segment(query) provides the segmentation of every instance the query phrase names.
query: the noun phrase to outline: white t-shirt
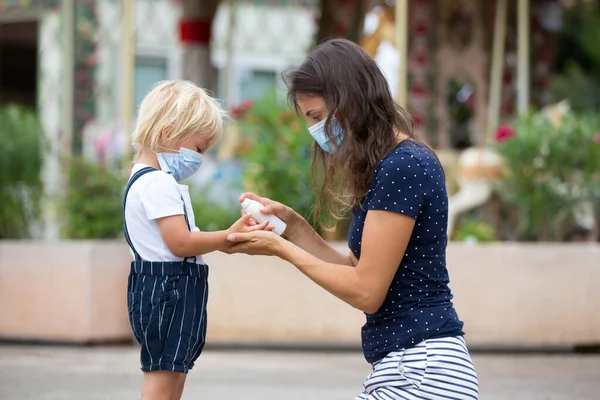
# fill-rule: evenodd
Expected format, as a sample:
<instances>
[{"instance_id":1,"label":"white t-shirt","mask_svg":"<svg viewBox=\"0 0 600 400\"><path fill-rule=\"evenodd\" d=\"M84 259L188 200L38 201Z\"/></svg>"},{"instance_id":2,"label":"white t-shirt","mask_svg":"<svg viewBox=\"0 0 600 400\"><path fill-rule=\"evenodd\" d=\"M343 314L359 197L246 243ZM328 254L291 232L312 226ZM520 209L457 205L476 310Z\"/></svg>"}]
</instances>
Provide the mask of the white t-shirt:
<instances>
[{"instance_id":1,"label":"white t-shirt","mask_svg":"<svg viewBox=\"0 0 600 400\"><path fill-rule=\"evenodd\" d=\"M142 259L148 261L182 261L183 258L175 256L169 249L162 238L156 219L169 216L184 214L182 200L182 196L184 201L190 226L192 231L200 231L196 226L188 186L179 184L172 176L162 171L158 170L144 174L133 184L128 193L125 212L125 217L131 242ZM131 176L147 165L137 163L133 167ZM202 256L196 256L196 262L200 264L204 263ZM134 255L130 248L132 256Z\"/></svg>"}]
</instances>

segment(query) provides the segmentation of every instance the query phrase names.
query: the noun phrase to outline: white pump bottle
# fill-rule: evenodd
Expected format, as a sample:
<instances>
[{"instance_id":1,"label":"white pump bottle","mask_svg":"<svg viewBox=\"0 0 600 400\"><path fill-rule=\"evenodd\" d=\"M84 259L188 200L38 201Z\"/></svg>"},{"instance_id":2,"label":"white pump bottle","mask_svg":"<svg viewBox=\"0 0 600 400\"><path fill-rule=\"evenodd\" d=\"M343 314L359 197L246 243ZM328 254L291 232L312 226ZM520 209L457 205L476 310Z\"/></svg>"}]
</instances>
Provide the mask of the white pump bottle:
<instances>
[{"instance_id":1,"label":"white pump bottle","mask_svg":"<svg viewBox=\"0 0 600 400\"><path fill-rule=\"evenodd\" d=\"M265 207L257 201L247 198L241 204L243 211L251 214L253 219L259 223L262 223L266 221L275 228L273 231L279 235L282 235L286 228L286 223L276 216L272 214L262 214L260 211L265 208Z\"/></svg>"}]
</instances>

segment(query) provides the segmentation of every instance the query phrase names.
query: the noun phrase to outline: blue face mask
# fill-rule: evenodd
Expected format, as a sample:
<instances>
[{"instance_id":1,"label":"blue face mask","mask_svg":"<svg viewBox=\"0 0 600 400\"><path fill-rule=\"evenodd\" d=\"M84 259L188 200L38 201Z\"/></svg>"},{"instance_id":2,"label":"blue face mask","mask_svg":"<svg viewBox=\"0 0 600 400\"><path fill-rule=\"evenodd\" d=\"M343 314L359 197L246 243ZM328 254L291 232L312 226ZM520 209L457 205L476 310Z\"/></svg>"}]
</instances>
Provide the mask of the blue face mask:
<instances>
[{"instance_id":1,"label":"blue face mask","mask_svg":"<svg viewBox=\"0 0 600 400\"><path fill-rule=\"evenodd\" d=\"M162 171L172 175L178 183L179 182L186 179L198 171L202 163L203 158L201 154L187 148L181 147L178 153L168 153L162 152L157 154L158 161Z\"/></svg>"},{"instance_id":2,"label":"blue face mask","mask_svg":"<svg viewBox=\"0 0 600 400\"><path fill-rule=\"evenodd\" d=\"M331 123L331 129L334 137L330 140L325 131L325 119L310 127L308 129L311 135L320 147L326 152L331 153L335 147L339 147L339 146L344 138L344 132L342 127L338 121L334 118L332 118Z\"/></svg>"}]
</instances>

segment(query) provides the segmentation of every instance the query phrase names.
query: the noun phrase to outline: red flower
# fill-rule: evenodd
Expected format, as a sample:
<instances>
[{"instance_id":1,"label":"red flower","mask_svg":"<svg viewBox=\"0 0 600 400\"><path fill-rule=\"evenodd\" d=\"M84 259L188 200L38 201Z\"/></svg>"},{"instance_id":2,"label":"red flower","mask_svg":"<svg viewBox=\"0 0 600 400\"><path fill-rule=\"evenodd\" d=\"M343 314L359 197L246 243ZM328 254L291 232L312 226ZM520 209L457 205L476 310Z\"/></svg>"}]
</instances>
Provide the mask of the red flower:
<instances>
[{"instance_id":1,"label":"red flower","mask_svg":"<svg viewBox=\"0 0 600 400\"><path fill-rule=\"evenodd\" d=\"M231 108L230 113L233 118L238 119L243 118L246 113L253 105L252 101L248 99L246 100L245 100L239 105Z\"/></svg>"},{"instance_id":2,"label":"red flower","mask_svg":"<svg viewBox=\"0 0 600 400\"><path fill-rule=\"evenodd\" d=\"M421 66L426 63L427 60L425 52L420 52L415 56L415 60L418 65Z\"/></svg>"},{"instance_id":3,"label":"red flower","mask_svg":"<svg viewBox=\"0 0 600 400\"><path fill-rule=\"evenodd\" d=\"M412 92L417 95L422 95L425 93L425 89L423 85L419 83L416 84L415 83L412 89Z\"/></svg>"},{"instance_id":4,"label":"red flower","mask_svg":"<svg viewBox=\"0 0 600 400\"><path fill-rule=\"evenodd\" d=\"M415 24L414 28L413 28L415 33L419 35L423 35L427 33L428 27L427 23L423 21L420 21Z\"/></svg>"},{"instance_id":5,"label":"red flower","mask_svg":"<svg viewBox=\"0 0 600 400\"><path fill-rule=\"evenodd\" d=\"M246 99L241 103L240 108L245 111L246 110L250 109L252 106L253 105L252 100L248 99Z\"/></svg>"},{"instance_id":6,"label":"red flower","mask_svg":"<svg viewBox=\"0 0 600 400\"><path fill-rule=\"evenodd\" d=\"M464 102L464 103L468 108L472 110L474 108L475 104L475 97L474 93L471 93Z\"/></svg>"},{"instance_id":7,"label":"red flower","mask_svg":"<svg viewBox=\"0 0 600 400\"><path fill-rule=\"evenodd\" d=\"M238 119L240 116L241 115L241 111L240 107L233 107L230 112L232 117L236 119Z\"/></svg>"},{"instance_id":8,"label":"red flower","mask_svg":"<svg viewBox=\"0 0 600 400\"><path fill-rule=\"evenodd\" d=\"M496 142L501 142L510 139L516 135L516 133L514 129L507 125L502 125L497 129L495 137Z\"/></svg>"},{"instance_id":9,"label":"red flower","mask_svg":"<svg viewBox=\"0 0 600 400\"><path fill-rule=\"evenodd\" d=\"M85 59L84 64L88 67L92 67L96 65L97 65L98 62L96 53L92 53L94 54L91 54Z\"/></svg>"}]
</instances>

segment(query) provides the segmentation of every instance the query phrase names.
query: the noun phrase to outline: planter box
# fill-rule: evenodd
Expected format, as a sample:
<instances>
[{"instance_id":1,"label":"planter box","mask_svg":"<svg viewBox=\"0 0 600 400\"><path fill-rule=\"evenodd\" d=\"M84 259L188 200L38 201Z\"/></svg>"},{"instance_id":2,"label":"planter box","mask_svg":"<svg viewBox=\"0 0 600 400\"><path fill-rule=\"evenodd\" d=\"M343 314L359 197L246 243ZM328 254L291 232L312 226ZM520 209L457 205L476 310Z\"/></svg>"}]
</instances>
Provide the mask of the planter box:
<instances>
[{"instance_id":1,"label":"planter box","mask_svg":"<svg viewBox=\"0 0 600 400\"><path fill-rule=\"evenodd\" d=\"M568 347L578 345L596 345L600 344L600 248L598 244L578 243L548 243L532 244L501 242L485 245L473 245L453 243L448 248L448 263L452 290L455 297L454 302L460 317L465 321L465 328L470 345L481 347Z\"/></svg>"},{"instance_id":2,"label":"planter box","mask_svg":"<svg viewBox=\"0 0 600 400\"><path fill-rule=\"evenodd\" d=\"M574 346L600 343L600 290L596 289L600 278L600 246L592 244L540 244L498 243L479 245L452 243L448 250L448 262L456 308L465 325L469 344L474 347ZM87 343L132 339L126 311L126 284L130 258L125 244L119 241L3 242L0 248L0 339L36 340ZM213 344L267 343L277 345L299 344L347 346L359 346L364 315L318 287L291 266L276 258L212 253L205 258L211 266L210 281L208 343ZM345 249L345 243L336 243L336 248Z\"/></svg>"},{"instance_id":3,"label":"planter box","mask_svg":"<svg viewBox=\"0 0 600 400\"><path fill-rule=\"evenodd\" d=\"M56 242L0 241L0 338L6 339L84 343L129 340L131 336L126 307L126 295L129 255L126 245L120 242L104 241L62 241Z\"/></svg>"}]
</instances>

